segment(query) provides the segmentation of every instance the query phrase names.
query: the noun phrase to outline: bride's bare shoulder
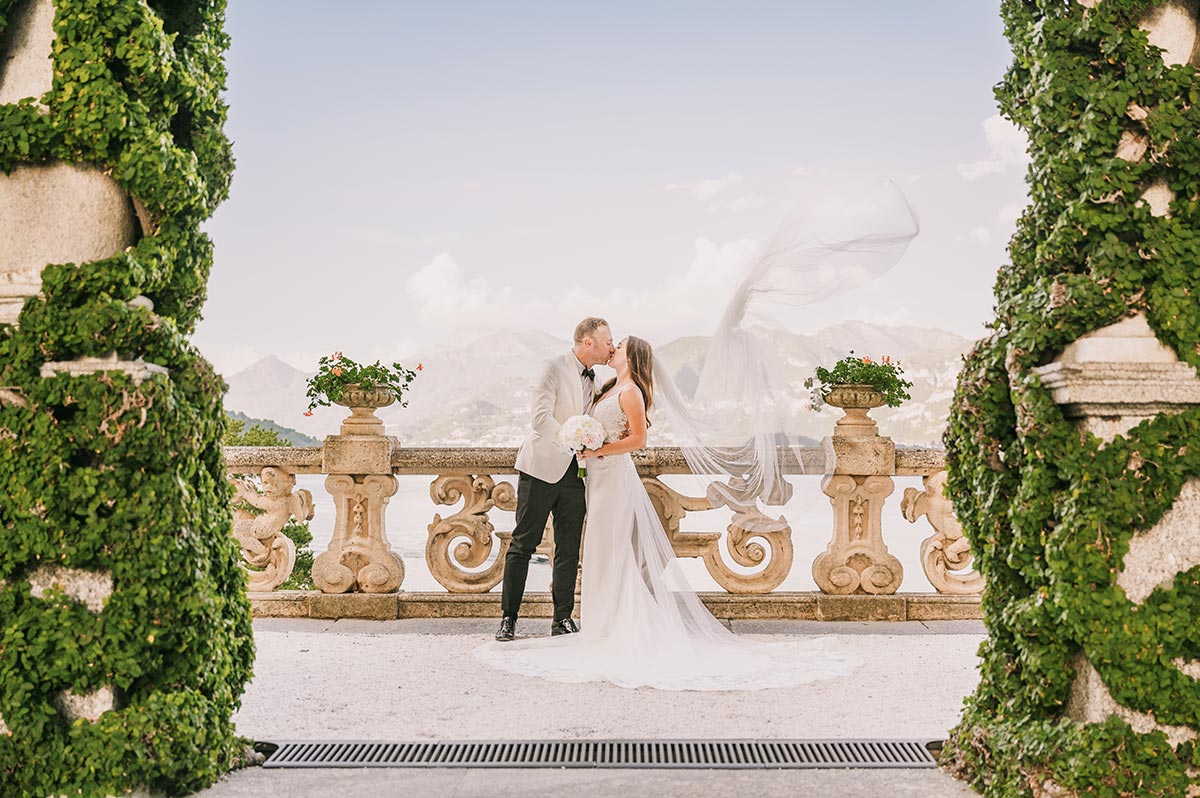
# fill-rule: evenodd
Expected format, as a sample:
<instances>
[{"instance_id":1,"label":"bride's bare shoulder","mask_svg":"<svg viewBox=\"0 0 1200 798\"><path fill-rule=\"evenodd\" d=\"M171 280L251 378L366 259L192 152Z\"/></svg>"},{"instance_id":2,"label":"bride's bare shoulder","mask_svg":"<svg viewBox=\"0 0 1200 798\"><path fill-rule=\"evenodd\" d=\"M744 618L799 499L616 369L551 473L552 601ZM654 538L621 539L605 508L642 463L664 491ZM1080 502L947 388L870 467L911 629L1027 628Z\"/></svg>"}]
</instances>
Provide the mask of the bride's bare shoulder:
<instances>
[{"instance_id":1,"label":"bride's bare shoulder","mask_svg":"<svg viewBox=\"0 0 1200 798\"><path fill-rule=\"evenodd\" d=\"M645 407L645 403L643 395L641 391L636 384L631 383L618 390L619 403L625 408L638 406Z\"/></svg>"}]
</instances>

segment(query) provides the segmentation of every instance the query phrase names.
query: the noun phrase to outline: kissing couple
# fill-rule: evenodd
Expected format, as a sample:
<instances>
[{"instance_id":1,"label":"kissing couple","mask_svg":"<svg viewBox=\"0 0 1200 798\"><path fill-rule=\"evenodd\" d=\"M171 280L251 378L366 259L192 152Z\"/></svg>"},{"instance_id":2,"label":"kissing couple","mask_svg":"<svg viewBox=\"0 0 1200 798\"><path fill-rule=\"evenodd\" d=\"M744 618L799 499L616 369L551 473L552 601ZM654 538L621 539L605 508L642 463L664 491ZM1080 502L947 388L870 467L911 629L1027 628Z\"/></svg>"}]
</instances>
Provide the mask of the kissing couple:
<instances>
[{"instance_id":1,"label":"kissing couple","mask_svg":"<svg viewBox=\"0 0 1200 798\"><path fill-rule=\"evenodd\" d=\"M795 397L784 367L789 355L778 347L778 330L803 317L797 309L869 284L893 268L920 230L916 211L894 181L860 190L852 185L823 191L785 220L740 275L713 334L696 388L686 400L647 341L630 335L615 345L608 322L592 316L577 325L571 351L545 362L533 386L530 433L519 450L516 522L503 575L502 620L495 640L474 649L475 657L498 669L560 682L605 681L623 687L674 690L750 690L789 686L847 675L857 667L857 657L817 637L769 643L733 634L706 609L681 570L669 538L630 455L646 445L650 414L661 416L694 475L708 483L706 493L712 506L755 507L760 499L782 505L792 490L782 471L781 445L798 445L786 414ZM554 615L550 636L515 639L529 561L552 514L555 540L552 587ZM603 444L576 454L559 443L559 431L585 413L603 427ZM580 626L572 619L581 536L584 542ZM617 376L596 389L594 366L610 364ZM587 466L586 482L579 477L578 466Z\"/></svg>"},{"instance_id":2,"label":"kissing couple","mask_svg":"<svg viewBox=\"0 0 1200 798\"><path fill-rule=\"evenodd\" d=\"M506 557L502 591L502 622L493 642L475 649L476 657L497 669L564 682L606 681L622 687L650 687L669 690L743 690L787 686L850 674L858 665L858 658L819 639L782 643L763 643L737 637L709 613L683 575L665 530L631 459L631 453L646 446L649 411L654 407L655 379L668 380L665 369L655 367L651 344L632 335L615 344L607 321L590 316L576 326L573 350L544 362L533 388L530 432L519 450L516 524ZM514 640L530 559L552 514L555 542L552 583L554 616L549 637ZM559 443L559 431L569 418L589 414L604 427L604 444L577 456ZM573 620L576 576L586 515L581 598L581 627ZM593 367L607 363L617 374L597 389ZM586 481L578 475L580 466L587 466Z\"/></svg>"}]
</instances>

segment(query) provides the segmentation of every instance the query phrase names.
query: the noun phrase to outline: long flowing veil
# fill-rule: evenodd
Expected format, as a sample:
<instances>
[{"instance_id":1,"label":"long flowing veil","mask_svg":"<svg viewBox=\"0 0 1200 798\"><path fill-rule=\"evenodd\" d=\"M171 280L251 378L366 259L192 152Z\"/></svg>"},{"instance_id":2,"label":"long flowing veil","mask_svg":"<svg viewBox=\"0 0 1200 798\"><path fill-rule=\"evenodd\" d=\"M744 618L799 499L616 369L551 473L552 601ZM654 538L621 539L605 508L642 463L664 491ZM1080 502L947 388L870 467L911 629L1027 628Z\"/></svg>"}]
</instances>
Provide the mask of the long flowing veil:
<instances>
[{"instance_id":1,"label":"long flowing veil","mask_svg":"<svg viewBox=\"0 0 1200 798\"><path fill-rule=\"evenodd\" d=\"M707 496L715 506L752 507L759 499L769 505L784 505L791 496L791 486L783 477L784 463L799 444L794 418L805 403L804 386L786 382L788 356L778 335L797 308L859 288L878 279L898 262L920 229L916 211L899 187L890 181L866 190L836 191L820 196L794 212L751 262L718 323L693 397L686 398L675 384L665 363L654 358L655 407L694 473L708 482ZM751 512L746 521L766 531L778 523Z\"/></svg>"},{"instance_id":2,"label":"long flowing veil","mask_svg":"<svg viewBox=\"0 0 1200 798\"><path fill-rule=\"evenodd\" d=\"M752 690L790 686L850 674L860 662L855 653L817 638L767 643L737 637L714 618L688 582L653 503L628 453L589 464L587 532L584 538L582 628L578 634L486 644L473 650L479 660L509 672L563 682L605 680L621 686L679 690ZM791 489L783 478L781 453L789 441L788 410L800 388L780 383L782 351L772 342L767 304L803 305L870 282L893 266L917 232L916 215L898 188L889 186L836 211L830 203L819 213L801 213L781 229L754 260L724 314L710 348L695 397L683 397L661 361L654 361L654 406L696 474L711 479L709 501L748 511L760 500L782 505ZM625 419L614 395L600 402L591 411L613 435Z\"/></svg>"}]
</instances>

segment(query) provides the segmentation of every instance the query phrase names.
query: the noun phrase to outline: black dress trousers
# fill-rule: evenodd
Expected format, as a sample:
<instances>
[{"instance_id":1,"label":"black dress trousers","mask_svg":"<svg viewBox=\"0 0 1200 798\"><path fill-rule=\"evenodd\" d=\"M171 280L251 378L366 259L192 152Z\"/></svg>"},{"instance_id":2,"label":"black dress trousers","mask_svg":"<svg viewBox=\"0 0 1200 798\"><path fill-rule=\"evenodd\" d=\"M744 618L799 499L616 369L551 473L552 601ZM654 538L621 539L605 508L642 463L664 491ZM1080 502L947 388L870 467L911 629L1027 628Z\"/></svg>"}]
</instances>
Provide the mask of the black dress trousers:
<instances>
[{"instance_id":1,"label":"black dress trousers","mask_svg":"<svg viewBox=\"0 0 1200 798\"><path fill-rule=\"evenodd\" d=\"M542 539L548 517L553 514L555 552L553 561L552 590L555 621L571 617L574 607L575 588L580 555L580 545L586 509L584 481L578 476L578 461L574 457L564 475L555 483L550 483L519 471L515 527L505 561L502 590L502 612L504 616L517 617L523 598L531 556Z\"/></svg>"}]
</instances>

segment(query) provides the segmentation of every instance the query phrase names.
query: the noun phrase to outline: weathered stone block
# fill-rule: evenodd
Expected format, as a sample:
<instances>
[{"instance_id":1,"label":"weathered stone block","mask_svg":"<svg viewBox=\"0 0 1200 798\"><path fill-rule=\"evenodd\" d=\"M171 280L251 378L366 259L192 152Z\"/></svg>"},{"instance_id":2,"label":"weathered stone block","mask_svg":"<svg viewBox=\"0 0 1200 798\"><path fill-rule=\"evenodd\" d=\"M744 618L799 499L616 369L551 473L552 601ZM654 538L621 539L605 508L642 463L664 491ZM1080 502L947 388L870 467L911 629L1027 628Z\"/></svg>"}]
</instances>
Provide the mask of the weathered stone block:
<instances>
[{"instance_id":1,"label":"weathered stone block","mask_svg":"<svg viewBox=\"0 0 1200 798\"><path fill-rule=\"evenodd\" d=\"M900 596L832 595L818 594L817 599L817 619L828 621L900 621L907 620L906 599Z\"/></svg>"},{"instance_id":2,"label":"weathered stone block","mask_svg":"<svg viewBox=\"0 0 1200 798\"><path fill-rule=\"evenodd\" d=\"M115 352L105 358L85 357L70 361L45 362L40 369L40 376L47 379L60 375L73 377L86 376L109 371L120 371L130 376L136 386L154 376L169 374L169 370L162 366L139 359L131 361L121 360Z\"/></svg>"},{"instance_id":3,"label":"weathered stone block","mask_svg":"<svg viewBox=\"0 0 1200 798\"><path fill-rule=\"evenodd\" d=\"M94 168L59 163L48 165L17 165L9 175L0 174L0 321L14 322L25 299L39 293L41 270L49 263L80 263L107 258L136 243L141 232L132 201L111 177Z\"/></svg>"},{"instance_id":4,"label":"weathered stone block","mask_svg":"<svg viewBox=\"0 0 1200 798\"><path fill-rule=\"evenodd\" d=\"M763 594L735 594L720 592L706 592L698 595L706 607L716 618L726 620L815 620L817 616L817 599L814 593L786 591Z\"/></svg>"},{"instance_id":5,"label":"weathered stone block","mask_svg":"<svg viewBox=\"0 0 1200 798\"><path fill-rule=\"evenodd\" d=\"M1065 347L1060 356L1055 359L1055 363L1119 363L1140 365L1154 363L1178 363L1178 358L1172 350L1158 341L1144 314L1139 313L1085 335Z\"/></svg>"},{"instance_id":6,"label":"weathered stone block","mask_svg":"<svg viewBox=\"0 0 1200 798\"><path fill-rule=\"evenodd\" d=\"M311 597L321 594L317 591L282 590L270 592L248 592L254 617L310 617L310 609Z\"/></svg>"},{"instance_id":7,"label":"weathered stone block","mask_svg":"<svg viewBox=\"0 0 1200 798\"><path fill-rule=\"evenodd\" d=\"M99 614L103 609L104 602L113 593L113 581L110 572L67 568L59 565L41 565L28 574L31 595L36 598L44 598L47 592L56 589L60 590L71 599L85 605L90 612Z\"/></svg>"},{"instance_id":8,"label":"weathered stone block","mask_svg":"<svg viewBox=\"0 0 1200 798\"><path fill-rule=\"evenodd\" d=\"M1139 733L1144 734L1161 730L1173 746L1182 742L1196 739L1196 733L1188 727L1159 724L1153 715L1132 710L1116 702L1098 673L1083 653L1078 653L1073 662L1076 672L1066 710L1069 719L1082 723L1101 723L1114 715L1118 716Z\"/></svg>"},{"instance_id":9,"label":"weathered stone block","mask_svg":"<svg viewBox=\"0 0 1200 798\"><path fill-rule=\"evenodd\" d=\"M830 436L823 439L821 444L825 455L825 473L844 475L895 475L896 445L891 438L880 436L853 438Z\"/></svg>"},{"instance_id":10,"label":"weathered stone block","mask_svg":"<svg viewBox=\"0 0 1200 798\"><path fill-rule=\"evenodd\" d=\"M379 474L391 474L391 457L392 447L399 445L396 438L377 436L352 436L339 435L325 437L323 449L322 472L329 474L352 474L356 475Z\"/></svg>"},{"instance_id":11,"label":"weathered stone block","mask_svg":"<svg viewBox=\"0 0 1200 798\"><path fill-rule=\"evenodd\" d=\"M8 29L0 42L0 104L13 104L24 98L40 99L42 95L51 90L53 82L53 63L51 59L55 37L53 22L55 10L52 0L26 0L16 4L10 12Z\"/></svg>"},{"instance_id":12,"label":"weathered stone block","mask_svg":"<svg viewBox=\"0 0 1200 798\"><path fill-rule=\"evenodd\" d=\"M982 620L982 610L979 595L909 594L902 597L906 600L907 620L915 621Z\"/></svg>"},{"instance_id":13,"label":"weathered stone block","mask_svg":"<svg viewBox=\"0 0 1200 798\"><path fill-rule=\"evenodd\" d=\"M1140 604L1159 586L1169 586L1180 572L1187 571L1200 564L1200 480L1192 479L1185 483L1172 507L1153 528L1133 536L1116 581L1132 602Z\"/></svg>"},{"instance_id":14,"label":"weathered stone block","mask_svg":"<svg viewBox=\"0 0 1200 798\"><path fill-rule=\"evenodd\" d=\"M52 702L61 715L69 722L82 719L94 722L105 712L115 709L117 705L115 692L111 686L105 686L86 694L80 694L70 691L62 691L53 697Z\"/></svg>"},{"instance_id":15,"label":"weathered stone block","mask_svg":"<svg viewBox=\"0 0 1200 798\"><path fill-rule=\"evenodd\" d=\"M344 594L313 594L309 596L310 617L324 619L351 618L381 620L393 620L399 617L397 595L392 594L346 593Z\"/></svg>"}]
</instances>

